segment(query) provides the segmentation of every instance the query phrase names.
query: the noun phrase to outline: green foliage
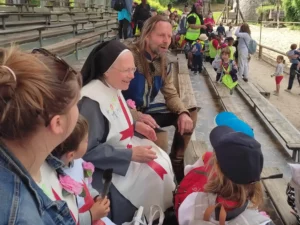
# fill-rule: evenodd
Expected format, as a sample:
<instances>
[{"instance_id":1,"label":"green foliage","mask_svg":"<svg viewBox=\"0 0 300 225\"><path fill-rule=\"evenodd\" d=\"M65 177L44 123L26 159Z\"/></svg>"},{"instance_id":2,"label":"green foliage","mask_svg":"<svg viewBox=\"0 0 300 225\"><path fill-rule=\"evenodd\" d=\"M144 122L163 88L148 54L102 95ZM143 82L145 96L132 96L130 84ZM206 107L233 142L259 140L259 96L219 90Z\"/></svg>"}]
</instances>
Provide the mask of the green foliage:
<instances>
[{"instance_id":1,"label":"green foliage","mask_svg":"<svg viewBox=\"0 0 300 225\"><path fill-rule=\"evenodd\" d=\"M167 6L170 2L170 0L159 0L159 3L163 6Z\"/></svg>"},{"instance_id":2,"label":"green foliage","mask_svg":"<svg viewBox=\"0 0 300 225\"><path fill-rule=\"evenodd\" d=\"M40 0L30 0L29 3L34 5L38 5L39 7L40 3Z\"/></svg>"},{"instance_id":3,"label":"green foliage","mask_svg":"<svg viewBox=\"0 0 300 225\"><path fill-rule=\"evenodd\" d=\"M283 3L285 11L287 21L298 22L300 21L300 0L283 0Z\"/></svg>"},{"instance_id":4,"label":"green foliage","mask_svg":"<svg viewBox=\"0 0 300 225\"><path fill-rule=\"evenodd\" d=\"M156 9L159 12L163 12L167 10L167 6L163 6L159 1L155 0L147 0L147 2L151 7ZM180 9L176 8L175 9L173 6L172 11L177 10L178 14L180 14L181 16L182 12ZM141 2L141 0L137 0L134 2L137 2L139 5Z\"/></svg>"}]
</instances>

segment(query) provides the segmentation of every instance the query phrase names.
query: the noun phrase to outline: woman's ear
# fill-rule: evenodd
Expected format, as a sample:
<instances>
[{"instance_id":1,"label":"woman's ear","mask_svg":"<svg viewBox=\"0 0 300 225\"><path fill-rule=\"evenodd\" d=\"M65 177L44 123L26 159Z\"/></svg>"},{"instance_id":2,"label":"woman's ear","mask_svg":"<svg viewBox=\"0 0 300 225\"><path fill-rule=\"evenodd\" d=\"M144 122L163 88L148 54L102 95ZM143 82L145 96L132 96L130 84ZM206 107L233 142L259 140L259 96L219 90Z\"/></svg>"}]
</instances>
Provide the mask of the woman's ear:
<instances>
[{"instance_id":1,"label":"woman's ear","mask_svg":"<svg viewBox=\"0 0 300 225\"><path fill-rule=\"evenodd\" d=\"M75 151L73 151L66 153L66 155L65 156L68 161L72 161L73 160L75 155Z\"/></svg>"},{"instance_id":2,"label":"woman's ear","mask_svg":"<svg viewBox=\"0 0 300 225\"><path fill-rule=\"evenodd\" d=\"M49 127L54 134L62 134L64 131L63 126L62 119L60 115L57 115L53 117L50 122L48 127Z\"/></svg>"}]
</instances>

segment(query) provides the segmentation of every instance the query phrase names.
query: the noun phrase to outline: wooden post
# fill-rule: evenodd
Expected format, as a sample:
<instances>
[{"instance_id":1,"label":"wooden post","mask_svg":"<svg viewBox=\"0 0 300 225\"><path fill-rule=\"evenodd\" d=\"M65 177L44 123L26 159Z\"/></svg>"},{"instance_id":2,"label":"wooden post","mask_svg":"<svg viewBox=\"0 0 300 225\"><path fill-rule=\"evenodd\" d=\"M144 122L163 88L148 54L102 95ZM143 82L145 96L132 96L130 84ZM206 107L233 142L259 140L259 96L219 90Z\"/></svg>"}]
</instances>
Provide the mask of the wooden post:
<instances>
[{"instance_id":1,"label":"wooden post","mask_svg":"<svg viewBox=\"0 0 300 225\"><path fill-rule=\"evenodd\" d=\"M3 15L2 20L2 25L4 31L6 29L5 18Z\"/></svg>"},{"instance_id":2,"label":"wooden post","mask_svg":"<svg viewBox=\"0 0 300 225\"><path fill-rule=\"evenodd\" d=\"M230 0L227 0L226 5L227 9L226 10L226 23L229 23L229 8Z\"/></svg>"},{"instance_id":3,"label":"wooden post","mask_svg":"<svg viewBox=\"0 0 300 225\"><path fill-rule=\"evenodd\" d=\"M277 0L276 4L277 6L277 27L278 29L280 25L279 21L280 23L279 19L280 21L280 0Z\"/></svg>"},{"instance_id":4,"label":"wooden post","mask_svg":"<svg viewBox=\"0 0 300 225\"><path fill-rule=\"evenodd\" d=\"M42 46L42 30L41 29L37 30L39 31L39 44L41 48Z\"/></svg>"},{"instance_id":5,"label":"wooden post","mask_svg":"<svg viewBox=\"0 0 300 225\"><path fill-rule=\"evenodd\" d=\"M239 6L240 8L239 4L239 0L236 0L236 5L237 3L236 8L236 25L239 24L239 10L240 12Z\"/></svg>"},{"instance_id":6,"label":"wooden post","mask_svg":"<svg viewBox=\"0 0 300 225\"><path fill-rule=\"evenodd\" d=\"M76 59L79 60L79 54L78 47L78 43L75 43Z\"/></svg>"},{"instance_id":7,"label":"wooden post","mask_svg":"<svg viewBox=\"0 0 300 225\"><path fill-rule=\"evenodd\" d=\"M262 52L263 48L260 44L259 47L259 51L258 55L261 60L262 54Z\"/></svg>"}]
</instances>

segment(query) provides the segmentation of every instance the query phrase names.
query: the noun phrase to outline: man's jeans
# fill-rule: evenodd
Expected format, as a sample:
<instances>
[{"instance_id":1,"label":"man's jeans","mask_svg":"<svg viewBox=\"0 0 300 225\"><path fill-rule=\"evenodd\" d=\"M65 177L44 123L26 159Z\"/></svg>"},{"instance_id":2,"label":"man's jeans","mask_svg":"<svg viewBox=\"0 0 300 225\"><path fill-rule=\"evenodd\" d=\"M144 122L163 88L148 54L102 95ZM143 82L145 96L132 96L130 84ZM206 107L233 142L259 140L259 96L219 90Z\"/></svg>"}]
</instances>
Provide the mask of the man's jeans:
<instances>
[{"instance_id":1,"label":"man's jeans","mask_svg":"<svg viewBox=\"0 0 300 225\"><path fill-rule=\"evenodd\" d=\"M291 90L294 82L295 74L296 74L295 71L297 68L297 64L292 64L290 68L290 75L288 84L288 88L286 89Z\"/></svg>"}]
</instances>

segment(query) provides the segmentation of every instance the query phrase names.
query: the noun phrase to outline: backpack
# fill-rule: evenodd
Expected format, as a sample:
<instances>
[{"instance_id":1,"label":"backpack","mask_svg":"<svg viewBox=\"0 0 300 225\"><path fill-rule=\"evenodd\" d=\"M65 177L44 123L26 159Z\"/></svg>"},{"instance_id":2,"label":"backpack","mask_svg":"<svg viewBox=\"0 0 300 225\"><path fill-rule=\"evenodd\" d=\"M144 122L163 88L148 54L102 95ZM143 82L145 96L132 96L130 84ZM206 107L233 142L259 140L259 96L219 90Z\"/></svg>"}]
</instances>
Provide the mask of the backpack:
<instances>
[{"instance_id":1,"label":"backpack","mask_svg":"<svg viewBox=\"0 0 300 225\"><path fill-rule=\"evenodd\" d=\"M257 42L251 38L249 44L249 46L246 42L245 39L243 39L247 47L249 54L251 54L251 55L255 53L257 48Z\"/></svg>"},{"instance_id":2,"label":"backpack","mask_svg":"<svg viewBox=\"0 0 300 225\"><path fill-rule=\"evenodd\" d=\"M115 2L113 6L113 9L117 11L123 11L121 10L125 8L125 4L124 0L115 0Z\"/></svg>"},{"instance_id":3,"label":"backpack","mask_svg":"<svg viewBox=\"0 0 300 225\"><path fill-rule=\"evenodd\" d=\"M184 34L185 35L187 31L186 25L187 17L183 17L180 21L179 28L180 28L178 33L180 34Z\"/></svg>"},{"instance_id":4,"label":"backpack","mask_svg":"<svg viewBox=\"0 0 300 225\"><path fill-rule=\"evenodd\" d=\"M207 182L207 177L206 166L202 166L193 169L187 174L178 186L175 191L174 196L174 207L177 218L178 218L178 210L181 204L185 199L187 196L194 192L199 192L203 191L204 186Z\"/></svg>"}]
</instances>

